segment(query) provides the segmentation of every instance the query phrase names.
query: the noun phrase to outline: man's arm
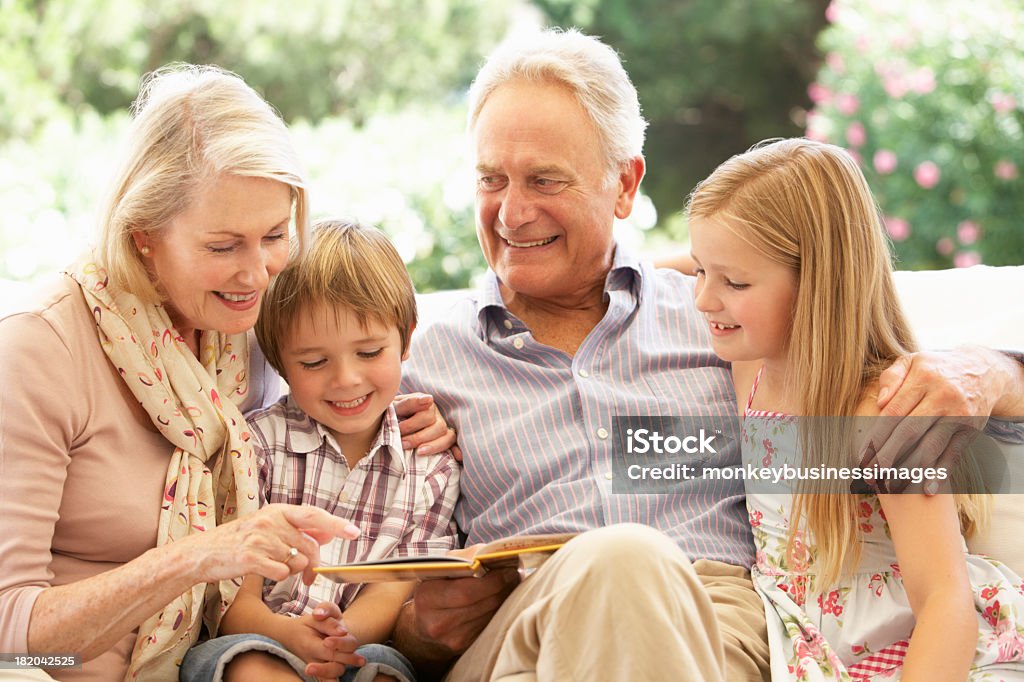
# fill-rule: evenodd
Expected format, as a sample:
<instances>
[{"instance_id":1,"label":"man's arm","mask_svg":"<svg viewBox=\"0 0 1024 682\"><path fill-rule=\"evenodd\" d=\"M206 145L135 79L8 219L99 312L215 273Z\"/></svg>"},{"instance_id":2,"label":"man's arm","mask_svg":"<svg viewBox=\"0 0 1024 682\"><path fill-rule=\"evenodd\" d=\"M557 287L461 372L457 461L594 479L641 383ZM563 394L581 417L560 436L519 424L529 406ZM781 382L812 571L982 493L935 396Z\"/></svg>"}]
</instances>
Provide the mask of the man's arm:
<instances>
[{"instance_id":1,"label":"man's arm","mask_svg":"<svg viewBox=\"0 0 1024 682\"><path fill-rule=\"evenodd\" d=\"M978 346L967 346L946 352L921 352L902 357L881 375L878 402L884 416L922 415L927 416L990 416L1014 418L1024 417L1024 363L1001 352Z\"/></svg>"},{"instance_id":2,"label":"man's arm","mask_svg":"<svg viewBox=\"0 0 1024 682\"><path fill-rule=\"evenodd\" d=\"M989 416L1019 419L1024 416L1024 364L1007 355L987 348L971 346L944 352L919 352L902 357L879 377L878 404L883 418L877 420L873 431L866 440L871 449L861 457L862 466L892 467L910 451L913 461L904 461L903 465L948 467L953 465L966 446L981 429ZM891 492L899 492L898 484Z\"/></svg>"}]
</instances>

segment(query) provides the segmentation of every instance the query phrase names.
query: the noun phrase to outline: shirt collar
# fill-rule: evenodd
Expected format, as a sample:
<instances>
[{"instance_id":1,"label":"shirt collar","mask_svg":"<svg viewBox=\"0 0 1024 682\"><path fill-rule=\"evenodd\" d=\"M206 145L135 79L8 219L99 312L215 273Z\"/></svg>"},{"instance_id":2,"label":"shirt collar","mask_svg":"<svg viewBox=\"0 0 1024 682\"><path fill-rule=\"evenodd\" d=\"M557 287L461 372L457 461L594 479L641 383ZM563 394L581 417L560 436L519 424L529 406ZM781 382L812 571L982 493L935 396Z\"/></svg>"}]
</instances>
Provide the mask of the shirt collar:
<instances>
[{"instance_id":1,"label":"shirt collar","mask_svg":"<svg viewBox=\"0 0 1024 682\"><path fill-rule=\"evenodd\" d=\"M285 446L289 452L300 454L309 454L319 449L325 440L333 450L341 454L337 441L326 427L310 417L298 407L290 395L287 399L287 408L285 413L286 429L286 439ZM381 456L389 456L397 470L404 473L406 467L397 418L393 405L389 405L382 421L381 426L371 445L366 457Z\"/></svg>"},{"instance_id":2,"label":"shirt collar","mask_svg":"<svg viewBox=\"0 0 1024 682\"><path fill-rule=\"evenodd\" d=\"M606 296L611 291L631 289L638 303L642 303L645 279L640 259L626 248L616 242L614 249L613 262L604 284L604 292ZM477 304L477 314L481 329L486 328L486 317L492 315L505 319L512 316L502 298L498 277L492 269L488 269L478 289Z\"/></svg>"}]
</instances>

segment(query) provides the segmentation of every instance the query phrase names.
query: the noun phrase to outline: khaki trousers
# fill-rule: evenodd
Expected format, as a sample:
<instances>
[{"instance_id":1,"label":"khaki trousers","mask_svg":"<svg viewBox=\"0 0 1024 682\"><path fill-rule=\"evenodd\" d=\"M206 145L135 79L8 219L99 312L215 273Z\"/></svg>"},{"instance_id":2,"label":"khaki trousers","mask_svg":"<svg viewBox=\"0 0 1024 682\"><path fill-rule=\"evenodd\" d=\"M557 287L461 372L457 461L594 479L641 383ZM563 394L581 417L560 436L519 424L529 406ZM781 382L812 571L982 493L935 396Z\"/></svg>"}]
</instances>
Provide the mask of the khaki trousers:
<instances>
[{"instance_id":1,"label":"khaki trousers","mask_svg":"<svg viewBox=\"0 0 1024 682\"><path fill-rule=\"evenodd\" d=\"M464 653L445 679L454 682L493 680L522 682L536 680L622 681L631 680L746 680L755 681L770 680L764 609L745 570L718 562L699 560L692 563L668 537L646 525L622 524L581 534L556 553L512 593L473 645Z\"/></svg>"}]
</instances>

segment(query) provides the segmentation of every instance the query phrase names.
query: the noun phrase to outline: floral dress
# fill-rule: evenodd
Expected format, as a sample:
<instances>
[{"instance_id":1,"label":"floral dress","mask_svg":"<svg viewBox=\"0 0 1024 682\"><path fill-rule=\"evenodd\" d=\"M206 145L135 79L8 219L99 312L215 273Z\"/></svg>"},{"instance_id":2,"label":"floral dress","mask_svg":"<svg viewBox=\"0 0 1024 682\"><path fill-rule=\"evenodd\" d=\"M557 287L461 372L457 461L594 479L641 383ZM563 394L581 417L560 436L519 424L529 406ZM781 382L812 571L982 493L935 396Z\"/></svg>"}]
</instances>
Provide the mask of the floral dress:
<instances>
[{"instance_id":1,"label":"floral dress","mask_svg":"<svg viewBox=\"0 0 1024 682\"><path fill-rule=\"evenodd\" d=\"M792 494L747 492L747 506L756 547L756 561L751 578L766 607L772 680L898 680L915 621L903 583L889 530L877 496L861 495L856 509L863 542L857 571L819 593L811 588L807 568L813 557L813 544L798 535L795 556L789 558L786 551ZM979 635L969 680L1024 680L1024 581L1003 564L986 557L968 554L966 560L978 617ZM749 409L758 384L755 380L747 406L742 439L743 464L758 467L779 467L787 460L793 468L799 465L798 430L794 416Z\"/></svg>"}]
</instances>

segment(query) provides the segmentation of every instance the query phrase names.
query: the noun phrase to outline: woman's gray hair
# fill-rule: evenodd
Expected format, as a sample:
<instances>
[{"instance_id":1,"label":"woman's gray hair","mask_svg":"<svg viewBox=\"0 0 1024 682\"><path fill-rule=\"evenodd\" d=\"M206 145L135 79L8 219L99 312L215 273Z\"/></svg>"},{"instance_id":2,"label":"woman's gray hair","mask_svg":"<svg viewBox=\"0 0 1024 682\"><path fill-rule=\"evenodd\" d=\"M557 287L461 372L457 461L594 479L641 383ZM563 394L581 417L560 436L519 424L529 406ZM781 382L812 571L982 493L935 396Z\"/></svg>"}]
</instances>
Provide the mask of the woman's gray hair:
<instances>
[{"instance_id":1,"label":"woman's gray hair","mask_svg":"<svg viewBox=\"0 0 1024 682\"><path fill-rule=\"evenodd\" d=\"M129 129L124 156L100 215L97 255L113 286L125 290L153 303L160 299L148 275L132 236L134 232L157 233L190 204L198 189L221 173L279 181L291 187L295 228L301 245L305 243L308 232L308 204L304 174L284 123L274 109L237 75L215 67L174 63L145 76L132 110L133 120Z\"/></svg>"},{"instance_id":2,"label":"woman's gray hair","mask_svg":"<svg viewBox=\"0 0 1024 682\"><path fill-rule=\"evenodd\" d=\"M576 29L550 29L522 36L516 36L499 45L480 70L469 91L469 126L472 130L487 99L501 85L516 80L557 84L569 89L595 125L610 173L615 172L624 162L641 155L647 123L642 116L637 93L616 52L597 38L585 35Z\"/></svg>"}]
</instances>

